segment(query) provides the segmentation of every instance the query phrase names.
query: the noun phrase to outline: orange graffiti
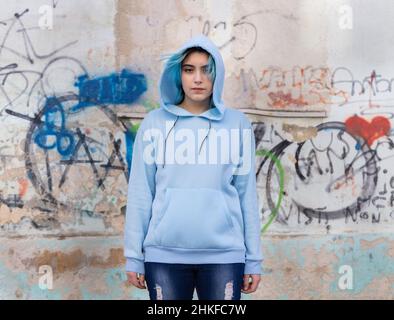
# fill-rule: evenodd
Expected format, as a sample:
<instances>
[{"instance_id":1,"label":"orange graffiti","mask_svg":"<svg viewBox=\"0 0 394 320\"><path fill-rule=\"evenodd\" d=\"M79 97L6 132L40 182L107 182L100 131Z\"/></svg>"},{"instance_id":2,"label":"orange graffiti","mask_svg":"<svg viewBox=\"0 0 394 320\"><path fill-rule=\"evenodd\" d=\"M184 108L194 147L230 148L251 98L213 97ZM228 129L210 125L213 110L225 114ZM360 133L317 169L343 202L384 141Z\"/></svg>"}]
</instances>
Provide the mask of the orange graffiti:
<instances>
[{"instance_id":1,"label":"orange graffiti","mask_svg":"<svg viewBox=\"0 0 394 320\"><path fill-rule=\"evenodd\" d=\"M18 180L19 184L19 195L21 198L26 194L28 186L28 180L26 179L20 179Z\"/></svg>"}]
</instances>

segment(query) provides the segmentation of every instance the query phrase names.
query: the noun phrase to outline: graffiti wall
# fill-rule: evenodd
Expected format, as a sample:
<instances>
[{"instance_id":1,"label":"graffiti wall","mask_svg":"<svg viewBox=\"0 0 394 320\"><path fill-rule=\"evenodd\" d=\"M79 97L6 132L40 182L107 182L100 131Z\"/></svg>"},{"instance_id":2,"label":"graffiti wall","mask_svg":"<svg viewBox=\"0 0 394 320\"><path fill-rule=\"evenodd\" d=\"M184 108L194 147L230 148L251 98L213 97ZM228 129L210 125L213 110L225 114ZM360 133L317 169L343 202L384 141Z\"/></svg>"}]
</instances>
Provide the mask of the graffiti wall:
<instances>
[{"instance_id":1,"label":"graffiti wall","mask_svg":"<svg viewBox=\"0 0 394 320\"><path fill-rule=\"evenodd\" d=\"M148 89L147 79L141 71L129 69L126 65L116 68L116 39L113 21L117 4L112 1L45 1L23 1L11 3L3 1L0 20L0 120L1 124L0 209L0 234L3 248L0 265L1 298L22 299L48 298L52 299L106 297L108 288L104 277L123 273L115 271L124 264L120 238L122 233L125 200L131 157L131 147L141 117L125 119L118 116L118 111L132 108ZM50 270L54 286L40 286L39 279L42 270ZM88 275L78 275L85 284L80 287L74 277L83 268ZM123 282L119 279L109 286L122 286ZM103 280L98 282L89 280L93 275ZM150 106L139 105L138 109L149 110Z\"/></svg>"},{"instance_id":2,"label":"graffiti wall","mask_svg":"<svg viewBox=\"0 0 394 320\"><path fill-rule=\"evenodd\" d=\"M123 227L127 187L133 141L140 122L148 112L160 106L157 85L162 67L161 55L172 52L191 36L202 33L210 37L220 49L226 66L224 100L228 106L245 112L253 124L256 140L256 174L260 207L264 259L262 285L254 295L243 295L242 299L291 299L392 297L394 242L391 232L394 228L394 172L390 163L394 154L392 88L394 68L389 58L391 50L388 30L394 9L390 1L380 1L386 5L368 4L358 1L237 1L173 0L164 2L111 0L95 1L19 1L15 3L4 2L0 16L0 231L1 243L0 266L1 298L23 299L36 298L61 299L148 299L147 291L129 287L125 281L123 251ZM39 285L43 266L50 266L54 286L47 289ZM343 265L352 271L352 287L339 284Z\"/></svg>"},{"instance_id":3,"label":"graffiti wall","mask_svg":"<svg viewBox=\"0 0 394 320\"><path fill-rule=\"evenodd\" d=\"M341 92L341 97L337 96L331 97L328 113L324 119L311 118L308 122L297 119L265 121L255 117L254 125L258 149L272 152L273 160L264 155L258 160L257 175L261 188L263 212L267 219L277 206L276 223L272 224L271 231L319 233L365 232L388 231L393 229L392 175L390 167L390 159L393 148L389 92L392 79L376 78L376 71L360 80L356 80L348 68L338 67L328 71L324 87L336 92ZM274 159L280 163L280 167L284 170L283 181L280 181L279 171Z\"/></svg>"},{"instance_id":4,"label":"graffiti wall","mask_svg":"<svg viewBox=\"0 0 394 320\"><path fill-rule=\"evenodd\" d=\"M1 82L0 97L2 130L1 204L1 232L7 234L30 234L34 233L59 234L94 232L119 232L121 227L120 217L124 199L131 156L128 145L132 144L135 128L131 122L126 122L117 116L118 106L131 107L148 88L145 75L125 68L115 69L115 40L112 22L114 7L112 1L100 2L90 20L84 19L88 9L87 3L75 13L76 2L55 2L44 5L38 0L35 5L29 0L14 7L7 5L1 16L0 76Z\"/></svg>"}]
</instances>

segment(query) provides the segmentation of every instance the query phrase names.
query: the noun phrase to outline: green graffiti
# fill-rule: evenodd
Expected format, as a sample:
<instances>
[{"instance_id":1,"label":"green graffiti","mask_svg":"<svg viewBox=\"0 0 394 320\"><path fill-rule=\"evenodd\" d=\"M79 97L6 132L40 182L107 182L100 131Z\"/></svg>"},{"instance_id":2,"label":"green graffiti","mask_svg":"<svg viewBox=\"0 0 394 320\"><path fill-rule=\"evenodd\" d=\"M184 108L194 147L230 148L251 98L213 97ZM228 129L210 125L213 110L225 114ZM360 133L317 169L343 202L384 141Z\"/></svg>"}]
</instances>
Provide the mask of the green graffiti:
<instances>
[{"instance_id":1,"label":"green graffiti","mask_svg":"<svg viewBox=\"0 0 394 320\"><path fill-rule=\"evenodd\" d=\"M147 113L155 109L161 108L160 107L160 103L156 101L145 99L140 103L144 106L144 107Z\"/></svg>"},{"instance_id":2,"label":"green graffiti","mask_svg":"<svg viewBox=\"0 0 394 320\"><path fill-rule=\"evenodd\" d=\"M133 134L136 135L140 125L140 123L136 123L138 124L131 124L131 125L128 130Z\"/></svg>"},{"instance_id":3,"label":"green graffiti","mask_svg":"<svg viewBox=\"0 0 394 320\"><path fill-rule=\"evenodd\" d=\"M256 156L262 156L267 157L273 161L274 161L279 173L279 195L277 203L275 207L270 214L268 222L262 227L261 234L265 232L272 222L276 217L282 201L284 188L284 170L278 158L271 152L267 150L261 149L256 151Z\"/></svg>"}]
</instances>

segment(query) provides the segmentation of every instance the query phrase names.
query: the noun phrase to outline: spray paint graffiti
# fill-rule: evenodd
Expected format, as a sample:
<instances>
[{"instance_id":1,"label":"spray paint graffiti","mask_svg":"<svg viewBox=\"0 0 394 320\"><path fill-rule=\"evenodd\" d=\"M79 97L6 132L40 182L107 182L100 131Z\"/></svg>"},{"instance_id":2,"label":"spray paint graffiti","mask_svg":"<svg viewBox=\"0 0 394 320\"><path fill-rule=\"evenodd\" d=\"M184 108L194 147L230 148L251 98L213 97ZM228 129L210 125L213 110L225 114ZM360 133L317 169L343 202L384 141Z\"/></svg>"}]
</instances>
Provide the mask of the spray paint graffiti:
<instances>
[{"instance_id":1,"label":"spray paint graffiti","mask_svg":"<svg viewBox=\"0 0 394 320\"><path fill-rule=\"evenodd\" d=\"M370 123L368 121L358 116L353 116L346 120L345 124L346 130L352 134L363 138L366 143L371 146L373 142L383 136L387 136L390 132L390 123L388 119L384 117L380 116L374 117Z\"/></svg>"},{"instance_id":2,"label":"spray paint graffiti","mask_svg":"<svg viewBox=\"0 0 394 320\"><path fill-rule=\"evenodd\" d=\"M256 151L256 156L261 156L266 157L272 160L275 164L279 173L279 183L280 187L279 191L279 195L277 203L272 211L268 221L262 228L261 233L264 233L268 228L273 221L277 216L279 208L280 208L283 196L284 182L284 171L282 166L280 163L279 159L277 158L271 153L265 150L260 150Z\"/></svg>"},{"instance_id":3,"label":"spray paint graffiti","mask_svg":"<svg viewBox=\"0 0 394 320\"><path fill-rule=\"evenodd\" d=\"M70 155L73 151L75 146L74 135L66 127L65 112L59 100L55 97L47 98L43 111L45 119L43 123L35 133L34 141L42 148L48 150L56 147L58 152L63 156ZM59 122L58 126L55 122ZM48 141L53 137L52 141Z\"/></svg>"},{"instance_id":4,"label":"spray paint graffiti","mask_svg":"<svg viewBox=\"0 0 394 320\"><path fill-rule=\"evenodd\" d=\"M341 219L357 222L357 215L361 219L368 219L373 223L378 223L380 219L380 212L370 214L365 212L371 205L379 209L384 208L383 202L389 200L383 195L389 192L385 182L383 191L376 193L378 185L378 175L382 173L386 174L388 170L382 170L380 164L385 159L379 156L379 149L388 144L393 148L393 144L378 138L389 140L390 124L386 118L375 118L375 126L370 125L360 128L365 130L355 130L354 121L369 124L365 119L352 117L345 122L325 122L316 127L317 135L313 138L297 143L282 138L269 152L285 169L287 183L282 193L281 184L274 169L275 161L266 155L262 159L257 169L257 177L265 182L265 189L266 205L271 212L277 211L274 199L281 200L280 196L284 193L286 206L291 208L287 214L283 212L283 205L276 219L284 225L295 210L298 215L298 223L309 224L314 220L320 221L325 220L327 225L330 220ZM255 124L256 143L264 142L258 125ZM320 196L314 200L312 197L305 196L311 187ZM302 221L301 216L306 217L307 221ZM262 171L265 165L266 171Z\"/></svg>"},{"instance_id":5,"label":"spray paint graffiti","mask_svg":"<svg viewBox=\"0 0 394 320\"><path fill-rule=\"evenodd\" d=\"M237 99L250 99L248 105L255 105L258 110L262 104L266 110L281 110L304 111L323 110L328 107L347 107L357 102L361 106L363 101L367 102L367 107L361 107L360 114L382 114L392 117L391 105L381 105L382 100L386 103L393 100L391 96L394 78L384 77L375 70L371 70L370 74L358 80L350 69L342 66L334 68L296 65L290 69L285 69L275 66L260 70L252 68L242 68L234 77L240 84L237 94ZM385 110L371 110L372 106L385 108Z\"/></svg>"},{"instance_id":6,"label":"spray paint graffiti","mask_svg":"<svg viewBox=\"0 0 394 320\"><path fill-rule=\"evenodd\" d=\"M176 28L181 28L184 30L189 30L188 34L203 34L212 38L219 34L223 40L216 44L220 50L225 49L227 46L232 45L232 57L236 60L242 60L251 54L257 45L258 35L258 29L253 19L263 13L261 10L244 15L235 21L218 20L220 21L206 20L204 16L199 15L187 16L184 20L185 25L181 27L179 26L179 22L177 22ZM148 25L151 25L148 19L147 21Z\"/></svg>"},{"instance_id":7,"label":"spray paint graffiti","mask_svg":"<svg viewBox=\"0 0 394 320\"><path fill-rule=\"evenodd\" d=\"M79 82L77 85L81 92L77 95L79 101L76 105L71 107L69 113L77 112L85 107L106 104L111 104L130 103L135 102L146 89L146 80L144 75L136 74L132 73L127 70L123 70L119 76L113 75L97 79L87 80L88 76L79 77ZM42 149L52 149L56 147L58 152L63 156L68 156L75 153L75 143L74 134L66 128L66 115L63 107L58 98L54 97L47 97L43 112L45 120L43 125L40 125L34 133L34 140ZM50 141L51 137L55 138Z\"/></svg>"},{"instance_id":8,"label":"spray paint graffiti","mask_svg":"<svg viewBox=\"0 0 394 320\"><path fill-rule=\"evenodd\" d=\"M124 69L120 73L94 79L89 79L88 75L78 77L78 81L75 85L79 88L79 103L71 109L73 112L86 107L104 104L130 104L135 102L147 89L147 83L144 75L140 74L136 74Z\"/></svg>"},{"instance_id":9,"label":"spray paint graffiti","mask_svg":"<svg viewBox=\"0 0 394 320\"><path fill-rule=\"evenodd\" d=\"M111 169L112 170L121 170L125 177L126 182L128 179L128 169L121 151L121 139L115 139L109 131L113 147L111 154L107 156L107 161L94 159L92 154L97 153L95 149L103 147L103 143L90 137L82 132L80 128L73 130L67 130L67 135L73 143L68 143L59 147L59 140L58 136L64 135L64 122L58 121L59 125L56 125L53 116L54 113L59 113L60 120L64 119L64 105L71 102L71 107L78 101L78 97L74 95L48 99L44 108L33 119L27 116L10 110L6 110L8 114L30 121L31 123L25 142L25 155L26 159L25 163L29 178L36 190L44 199L48 199L52 205L58 206L59 202L54 195L59 193L66 182L71 166L76 165L89 165L92 171L96 183L96 187L105 190L104 183ZM45 164L45 169L39 169L37 158L38 151L34 146L33 141L36 141L39 147L44 149L46 166ZM58 152L63 156L57 163L50 159L49 149L53 149L56 145L61 152ZM66 166L60 174L53 175L50 168L56 165ZM103 107L96 107L106 115L110 114L113 118L117 118L115 114L107 108ZM52 141L52 144L46 140L51 133L57 138L57 143ZM58 183L53 182L56 176L59 180ZM100 174L99 169L100 167L104 172ZM114 164L117 159L118 165ZM44 134L48 135L43 137Z\"/></svg>"},{"instance_id":10,"label":"spray paint graffiti","mask_svg":"<svg viewBox=\"0 0 394 320\"><path fill-rule=\"evenodd\" d=\"M368 95L375 96L379 94L392 92L392 85L394 78L387 79L383 77L374 70L371 71L370 75L366 76L361 80L355 79L353 72L349 68L343 67L338 67L333 70L331 78L331 87L340 89L350 94L350 96L358 96L366 94Z\"/></svg>"},{"instance_id":11,"label":"spray paint graffiti","mask_svg":"<svg viewBox=\"0 0 394 320\"><path fill-rule=\"evenodd\" d=\"M6 27L4 37L0 41L0 57L4 57L8 63L0 68L0 102L0 115L4 117L9 116L27 121L29 125L24 142L25 165L28 179L38 195L40 202L36 201L32 207L46 213L55 213L59 210L77 214L86 213L90 215L97 213L105 214L105 210L94 210L94 200L89 208L86 204L88 199L92 197L105 199L106 181L121 173L126 184L131 160L130 151L134 138L135 125L130 126L129 122L119 118L111 107L121 104L134 104L147 89L147 83L144 75L124 69L119 72L94 78L90 76L87 70L79 60L61 53L78 42L73 41L47 54L38 53L30 35L30 29L25 27L23 19L29 12L29 8L2 23ZM23 199L27 193L27 184L19 194L1 194L0 201L10 208L23 208L26 204ZM24 47L15 48L13 44L17 38L23 39ZM90 187L82 188L81 183Z\"/></svg>"},{"instance_id":12,"label":"spray paint graffiti","mask_svg":"<svg viewBox=\"0 0 394 320\"><path fill-rule=\"evenodd\" d=\"M20 13L15 13L13 17L2 22L6 28L4 35L0 42L0 57L5 56L9 59L15 59L15 62L10 63L5 66L0 66L0 77L1 81L0 92L7 102L4 106L0 106L0 116L7 107L14 107L16 103L27 97L27 106L30 106L30 100L38 84L41 83L43 89L45 87L42 81L46 68L42 72L32 69L27 69L22 66L26 63L32 65L38 61L50 59L64 50L77 43L77 41L73 41L66 44L61 47L46 54L38 53L29 34L29 28L26 28L22 19L30 10L26 9ZM14 45L22 41L24 45L21 52L20 48ZM55 58L47 64L49 65L53 62L60 58ZM16 82L20 85L15 86Z\"/></svg>"},{"instance_id":13,"label":"spray paint graffiti","mask_svg":"<svg viewBox=\"0 0 394 320\"><path fill-rule=\"evenodd\" d=\"M255 100L255 105L265 105L264 109L281 110L307 110L311 109L316 110L322 109L326 106L333 104L333 97L338 102L342 103L348 100L348 96L347 92L339 90L331 85L331 71L328 67L299 66L295 66L290 69L283 69L279 67L272 67L261 70L247 69L241 68L237 78L240 78L240 95L250 94Z\"/></svg>"}]
</instances>

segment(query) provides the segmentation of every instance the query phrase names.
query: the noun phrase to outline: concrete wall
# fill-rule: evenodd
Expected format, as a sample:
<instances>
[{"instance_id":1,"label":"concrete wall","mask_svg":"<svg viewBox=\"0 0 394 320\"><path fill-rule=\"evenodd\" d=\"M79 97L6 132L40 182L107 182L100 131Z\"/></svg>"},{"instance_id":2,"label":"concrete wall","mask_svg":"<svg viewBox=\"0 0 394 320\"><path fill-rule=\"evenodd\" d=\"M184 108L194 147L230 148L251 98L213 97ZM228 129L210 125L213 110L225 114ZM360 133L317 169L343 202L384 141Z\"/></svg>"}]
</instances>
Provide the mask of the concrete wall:
<instances>
[{"instance_id":1,"label":"concrete wall","mask_svg":"<svg viewBox=\"0 0 394 320\"><path fill-rule=\"evenodd\" d=\"M158 107L157 83L162 67L159 55L172 52L191 35L205 33L220 47L226 66L225 100L229 106L243 110L253 122L258 152L256 159L259 197L263 229L264 274L259 291L242 299L394 298L393 265L394 251L393 226L394 172L390 164L393 152L391 90L394 65L389 60L392 42L389 32L394 5L388 0L371 5L361 1L202 1L198 0L146 1L72 1L51 2L33 1L4 2L0 18L0 119L1 123L0 166L0 298L23 299L148 299L147 291L132 288L125 283L122 235L128 171L133 140L140 121L148 111ZM50 266L53 274L53 288L47 291L40 281L47 275L40 266ZM43 30L48 21L49 8L53 13L53 29ZM350 8L353 15L352 29L347 29Z\"/></svg>"}]
</instances>

